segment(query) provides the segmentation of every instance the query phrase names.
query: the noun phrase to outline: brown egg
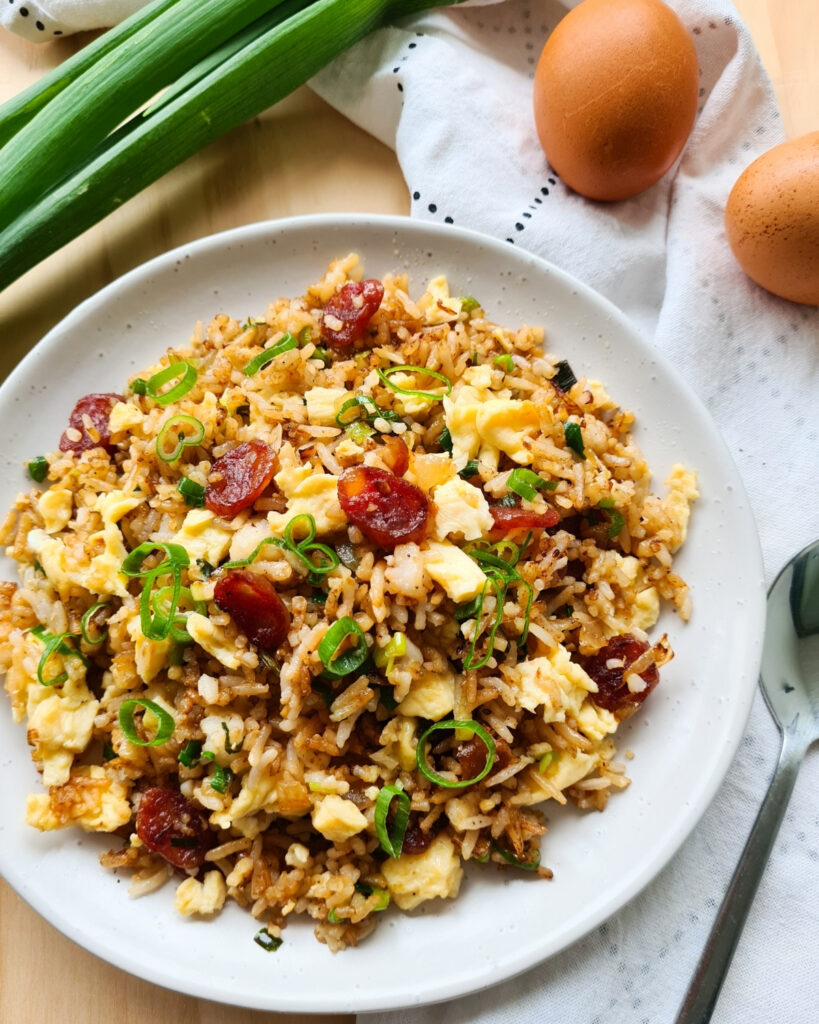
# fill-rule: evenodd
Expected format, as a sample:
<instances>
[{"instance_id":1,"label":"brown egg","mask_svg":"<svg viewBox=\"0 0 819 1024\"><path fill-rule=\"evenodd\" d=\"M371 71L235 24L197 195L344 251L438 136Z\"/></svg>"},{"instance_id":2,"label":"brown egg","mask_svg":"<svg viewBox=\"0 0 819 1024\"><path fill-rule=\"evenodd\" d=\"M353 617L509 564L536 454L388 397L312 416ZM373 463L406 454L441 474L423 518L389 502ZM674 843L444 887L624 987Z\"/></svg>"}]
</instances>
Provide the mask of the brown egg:
<instances>
[{"instance_id":1,"label":"brown egg","mask_svg":"<svg viewBox=\"0 0 819 1024\"><path fill-rule=\"evenodd\" d=\"M819 130L774 147L755 160L741 175L731 191L726 208L725 223L729 243L740 265L753 280L776 295L795 302L819 306Z\"/></svg>"},{"instance_id":2,"label":"brown egg","mask_svg":"<svg viewBox=\"0 0 819 1024\"><path fill-rule=\"evenodd\" d=\"M584 0L557 25L546 43L537 67L534 86L534 110L536 127L547 158L566 184L586 197L602 200L618 200L630 197L655 184L672 165L685 145L696 117L699 83L697 58L693 42L678 16L660 0Z\"/></svg>"}]
</instances>

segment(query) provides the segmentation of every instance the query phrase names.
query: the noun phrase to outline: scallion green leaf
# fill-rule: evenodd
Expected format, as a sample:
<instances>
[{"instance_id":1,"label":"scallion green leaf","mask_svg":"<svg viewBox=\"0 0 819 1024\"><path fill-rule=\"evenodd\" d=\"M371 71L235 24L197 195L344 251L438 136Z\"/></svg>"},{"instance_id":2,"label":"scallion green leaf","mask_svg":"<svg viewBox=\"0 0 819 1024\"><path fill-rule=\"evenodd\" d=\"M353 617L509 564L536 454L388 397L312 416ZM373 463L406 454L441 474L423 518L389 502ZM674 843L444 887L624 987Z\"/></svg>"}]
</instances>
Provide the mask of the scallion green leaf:
<instances>
[{"instance_id":1,"label":"scallion green leaf","mask_svg":"<svg viewBox=\"0 0 819 1024\"><path fill-rule=\"evenodd\" d=\"M492 840L492 849L496 852L509 864L520 869L530 871L536 871L540 865L541 861L541 856L539 851L536 852L534 860L529 862L520 860L494 840Z\"/></svg>"},{"instance_id":2,"label":"scallion green leaf","mask_svg":"<svg viewBox=\"0 0 819 1024\"><path fill-rule=\"evenodd\" d=\"M495 357L493 361L493 365L503 370L507 374L513 373L515 366L512 356L508 352Z\"/></svg>"},{"instance_id":3,"label":"scallion green leaf","mask_svg":"<svg viewBox=\"0 0 819 1024\"><path fill-rule=\"evenodd\" d=\"M458 472L458 475L461 479L468 480L477 475L479 471L479 464L477 460L471 460L465 465L463 469Z\"/></svg>"},{"instance_id":4,"label":"scallion green leaf","mask_svg":"<svg viewBox=\"0 0 819 1024\"><path fill-rule=\"evenodd\" d=\"M361 667L369 656L369 649L364 634L356 621L347 615L332 624L318 645L317 651L327 675L336 678L348 675ZM348 646L341 650L349 637L354 640L353 646Z\"/></svg>"},{"instance_id":5,"label":"scallion green leaf","mask_svg":"<svg viewBox=\"0 0 819 1024\"><path fill-rule=\"evenodd\" d=\"M442 401L444 397L450 394L453 386L451 381L444 374L422 367L409 364L405 365L391 366L385 370L378 368L376 372L378 376L385 385L400 394L412 397L420 397L435 401ZM407 388L395 384L390 378L397 373L415 373L428 376L440 381L445 385L443 392L439 393Z\"/></svg>"},{"instance_id":6,"label":"scallion green leaf","mask_svg":"<svg viewBox=\"0 0 819 1024\"><path fill-rule=\"evenodd\" d=\"M283 939L271 935L266 928L261 928L254 936L254 942L267 952L275 952L283 945Z\"/></svg>"},{"instance_id":7,"label":"scallion green leaf","mask_svg":"<svg viewBox=\"0 0 819 1024\"><path fill-rule=\"evenodd\" d=\"M185 414L177 413L169 418L162 426L155 442L156 453L160 460L167 463L176 462L186 447L195 447L202 443L205 436L205 428L203 423L195 417Z\"/></svg>"},{"instance_id":8,"label":"scallion green leaf","mask_svg":"<svg viewBox=\"0 0 819 1024\"><path fill-rule=\"evenodd\" d=\"M376 799L374 814L374 821L377 837L381 847L390 857L395 858L400 856L409 819L410 807L410 798L399 785L392 785L383 786ZM391 827L388 824L389 810L394 800L396 805Z\"/></svg>"},{"instance_id":9,"label":"scallion green leaf","mask_svg":"<svg viewBox=\"0 0 819 1024\"><path fill-rule=\"evenodd\" d=\"M103 744L102 754L103 760L107 762L114 759L118 756L112 745L108 742Z\"/></svg>"},{"instance_id":10,"label":"scallion green leaf","mask_svg":"<svg viewBox=\"0 0 819 1024\"><path fill-rule=\"evenodd\" d=\"M453 444L451 434L448 427L444 427L441 432L438 438L438 443L442 450L451 455L453 450Z\"/></svg>"},{"instance_id":11,"label":"scallion green leaf","mask_svg":"<svg viewBox=\"0 0 819 1024\"><path fill-rule=\"evenodd\" d=\"M489 774L494 763L496 747L493 738L483 726L473 720L466 721L443 720L433 723L419 738L416 749L416 765L423 776L436 785L450 789L461 789L478 783ZM441 730L460 730L471 733L479 738L486 748L486 761L484 767L474 778L457 780L448 779L434 771L427 763L426 742L433 733Z\"/></svg>"},{"instance_id":12,"label":"scallion green leaf","mask_svg":"<svg viewBox=\"0 0 819 1024\"><path fill-rule=\"evenodd\" d=\"M136 378L131 385L131 390L133 394L140 396L146 396L148 393L148 383L146 379L140 378Z\"/></svg>"},{"instance_id":13,"label":"scallion green leaf","mask_svg":"<svg viewBox=\"0 0 819 1024\"><path fill-rule=\"evenodd\" d=\"M146 383L146 394L160 405L164 406L174 403L191 391L196 382L198 374L196 368L188 362L178 361L150 377ZM173 381L177 382L165 391L159 390Z\"/></svg>"},{"instance_id":14,"label":"scallion green leaf","mask_svg":"<svg viewBox=\"0 0 819 1024\"><path fill-rule=\"evenodd\" d=\"M243 370L246 376L253 376L279 356L290 350L297 348L299 343L297 339L287 331L280 340L268 348L263 350L247 363Z\"/></svg>"},{"instance_id":15,"label":"scallion green leaf","mask_svg":"<svg viewBox=\"0 0 819 1024\"><path fill-rule=\"evenodd\" d=\"M584 443L580 426L574 422L567 422L564 426L564 434L567 445L584 461L586 459Z\"/></svg>"},{"instance_id":16,"label":"scallion green leaf","mask_svg":"<svg viewBox=\"0 0 819 1024\"><path fill-rule=\"evenodd\" d=\"M209 780L211 788L223 795L228 789L233 778L233 773L230 768L217 764Z\"/></svg>"},{"instance_id":17,"label":"scallion green leaf","mask_svg":"<svg viewBox=\"0 0 819 1024\"><path fill-rule=\"evenodd\" d=\"M555 490L559 484L555 481L548 481L533 471L525 468L515 468L510 474L506 482L507 489L525 499L531 501L535 499L538 490Z\"/></svg>"},{"instance_id":18,"label":"scallion green leaf","mask_svg":"<svg viewBox=\"0 0 819 1024\"><path fill-rule=\"evenodd\" d=\"M66 632L59 634L53 634L46 630L44 626L38 625L31 630L31 634L37 638L44 646L44 650L39 660L37 670L37 678L41 685L46 686L60 685L68 679L67 671L47 679L45 672L49 661L53 655L58 654L63 657L75 657L79 659L86 669L90 666L88 660L79 650L74 648L68 641L77 639L74 635Z\"/></svg>"},{"instance_id":19,"label":"scallion green leaf","mask_svg":"<svg viewBox=\"0 0 819 1024\"><path fill-rule=\"evenodd\" d=\"M221 725L224 733L224 749L226 754L231 754L238 753L242 748L242 743L241 739L236 745L232 744L230 734L229 728L226 722L222 721Z\"/></svg>"},{"instance_id":20,"label":"scallion green leaf","mask_svg":"<svg viewBox=\"0 0 819 1024\"><path fill-rule=\"evenodd\" d=\"M188 769L192 768L198 761L201 755L202 749L202 741L198 740L190 740L178 754L177 757L178 762Z\"/></svg>"},{"instance_id":21,"label":"scallion green leaf","mask_svg":"<svg viewBox=\"0 0 819 1024\"><path fill-rule=\"evenodd\" d=\"M200 508L204 507L205 501L205 487L197 482L188 477L183 477L180 481L177 487L178 492L183 496L186 506L193 508Z\"/></svg>"},{"instance_id":22,"label":"scallion green leaf","mask_svg":"<svg viewBox=\"0 0 819 1024\"><path fill-rule=\"evenodd\" d=\"M460 299L462 312L471 313L476 309L481 308L480 302L475 298L471 296L462 296Z\"/></svg>"},{"instance_id":23,"label":"scallion green leaf","mask_svg":"<svg viewBox=\"0 0 819 1024\"><path fill-rule=\"evenodd\" d=\"M45 456L37 456L25 465L30 477L34 482L41 483L46 478L49 468L49 462Z\"/></svg>"},{"instance_id":24,"label":"scallion green leaf","mask_svg":"<svg viewBox=\"0 0 819 1024\"><path fill-rule=\"evenodd\" d=\"M81 633L83 641L90 646L96 647L103 643L107 637L108 633L107 629L102 629L98 631L96 638L93 638L91 634L91 627L94 617L99 610L108 607L108 602L102 601L94 604L86 610L81 619Z\"/></svg>"},{"instance_id":25,"label":"scallion green leaf","mask_svg":"<svg viewBox=\"0 0 819 1024\"><path fill-rule=\"evenodd\" d=\"M609 539L613 539L617 537L625 525L626 520L625 515L614 507L614 498L606 498L600 500L597 507L605 512L609 520L608 535Z\"/></svg>"},{"instance_id":26,"label":"scallion green leaf","mask_svg":"<svg viewBox=\"0 0 819 1024\"><path fill-rule=\"evenodd\" d=\"M174 719L166 710L154 701L144 698L132 698L123 702L118 713L118 719L121 730L128 741L135 746L148 747L153 747L162 745L168 741L172 735L175 727ZM135 713L138 708L150 713L156 720L156 731L152 739L148 740L141 739L136 728Z\"/></svg>"},{"instance_id":27,"label":"scallion green leaf","mask_svg":"<svg viewBox=\"0 0 819 1024\"><path fill-rule=\"evenodd\" d=\"M569 363L565 360L561 360L555 364L555 373L552 379L552 383L556 385L562 392L568 392L574 385L578 381Z\"/></svg>"}]
</instances>

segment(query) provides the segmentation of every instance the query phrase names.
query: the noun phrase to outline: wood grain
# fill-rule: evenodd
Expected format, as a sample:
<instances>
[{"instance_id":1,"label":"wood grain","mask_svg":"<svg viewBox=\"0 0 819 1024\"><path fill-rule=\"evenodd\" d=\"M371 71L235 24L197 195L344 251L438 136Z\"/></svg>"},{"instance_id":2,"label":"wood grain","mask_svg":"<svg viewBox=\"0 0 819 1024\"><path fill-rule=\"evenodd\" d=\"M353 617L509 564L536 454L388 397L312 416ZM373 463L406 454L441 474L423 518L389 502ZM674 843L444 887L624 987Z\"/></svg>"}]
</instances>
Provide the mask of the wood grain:
<instances>
[{"instance_id":1,"label":"wood grain","mask_svg":"<svg viewBox=\"0 0 819 1024\"><path fill-rule=\"evenodd\" d=\"M324 211L406 213L410 202L394 154L347 121L304 88L283 103L217 141L27 275L0 296L0 380L45 332L82 300L129 269L166 250L212 232L263 219ZM0 1020L6 1024L34 1024L46 1020L62 1024L142 1024L150 1020L189 1024L252 1024L263 1021L347 1024L349 1017L309 1017L256 1013L175 994L134 978L98 960L56 932L0 880ZM790 136L819 129L819 34L816 30L816 0L734 0L747 23L773 81ZM0 30L0 102L18 92L89 39L59 40L36 48Z\"/></svg>"}]
</instances>

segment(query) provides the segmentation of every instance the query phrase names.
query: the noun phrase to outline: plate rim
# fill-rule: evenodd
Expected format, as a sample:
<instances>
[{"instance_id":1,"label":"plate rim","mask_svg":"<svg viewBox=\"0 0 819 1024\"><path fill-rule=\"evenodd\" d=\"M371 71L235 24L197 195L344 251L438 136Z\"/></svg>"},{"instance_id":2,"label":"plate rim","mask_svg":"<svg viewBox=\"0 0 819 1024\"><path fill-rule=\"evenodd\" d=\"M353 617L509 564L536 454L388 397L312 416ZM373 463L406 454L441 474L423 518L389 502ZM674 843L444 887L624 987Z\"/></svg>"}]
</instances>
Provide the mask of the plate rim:
<instances>
[{"instance_id":1,"label":"plate rim","mask_svg":"<svg viewBox=\"0 0 819 1024\"><path fill-rule=\"evenodd\" d=\"M82 926L54 909L9 862L0 845L0 868L6 881L33 909L77 945L106 962L151 983L198 998L247 1008L288 1013L368 1012L431 1004L479 992L516 976L565 950L628 904L654 880L689 837L721 787L747 727L758 676L766 592L760 540L742 479L727 445L702 401L664 353L654 347L615 304L580 280L546 260L515 245L515 258L523 257L534 270L554 278L605 313L634 340L635 344L670 376L708 428L737 495L744 501L747 523L755 542L746 554L750 575L756 583L748 597L746 615L756 615L758 641L747 659L748 683L733 702L733 734L722 744L712 772L697 801L650 858L640 877L602 902L591 916L575 927L557 949L536 952L518 960L512 968L480 984L447 983L446 979L426 988L423 995L396 1002L359 995L345 1007L331 1006L317 994L312 1002L291 1002L279 992L276 1000L262 1004L256 999L242 999L242 993L213 988L206 975L195 984L170 972L159 978L115 949L105 948L82 934ZM466 243L495 250L501 258L510 252L508 243L471 229L423 221L404 216L359 213L343 214L320 213L259 221L204 236L160 254L130 270L85 299L49 330L15 367L0 387L0 408L38 360L60 343L61 336L109 301L110 297L167 265L259 237L263 238L311 227L317 229L379 228L394 232L408 232L433 239L459 237Z\"/></svg>"}]
</instances>

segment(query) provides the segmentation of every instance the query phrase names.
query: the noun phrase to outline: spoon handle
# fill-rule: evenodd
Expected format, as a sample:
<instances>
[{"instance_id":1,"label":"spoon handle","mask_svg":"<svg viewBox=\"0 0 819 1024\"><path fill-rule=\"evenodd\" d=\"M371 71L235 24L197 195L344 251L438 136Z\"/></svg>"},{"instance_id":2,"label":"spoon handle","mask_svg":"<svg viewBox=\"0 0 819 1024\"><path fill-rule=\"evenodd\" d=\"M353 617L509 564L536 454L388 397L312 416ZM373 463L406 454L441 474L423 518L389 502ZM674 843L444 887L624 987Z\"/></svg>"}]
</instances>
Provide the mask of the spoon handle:
<instances>
[{"instance_id":1,"label":"spoon handle","mask_svg":"<svg viewBox=\"0 0 819 1024\"><path fill-rule=\"evenodd\" d=\"M710 1019L782 820L804 755L804 747L790 739L785 733L779 759L769 787L713 925L707 944L701 956L675 1024L706 1024Z\"/></svg>"}]
</instances>

